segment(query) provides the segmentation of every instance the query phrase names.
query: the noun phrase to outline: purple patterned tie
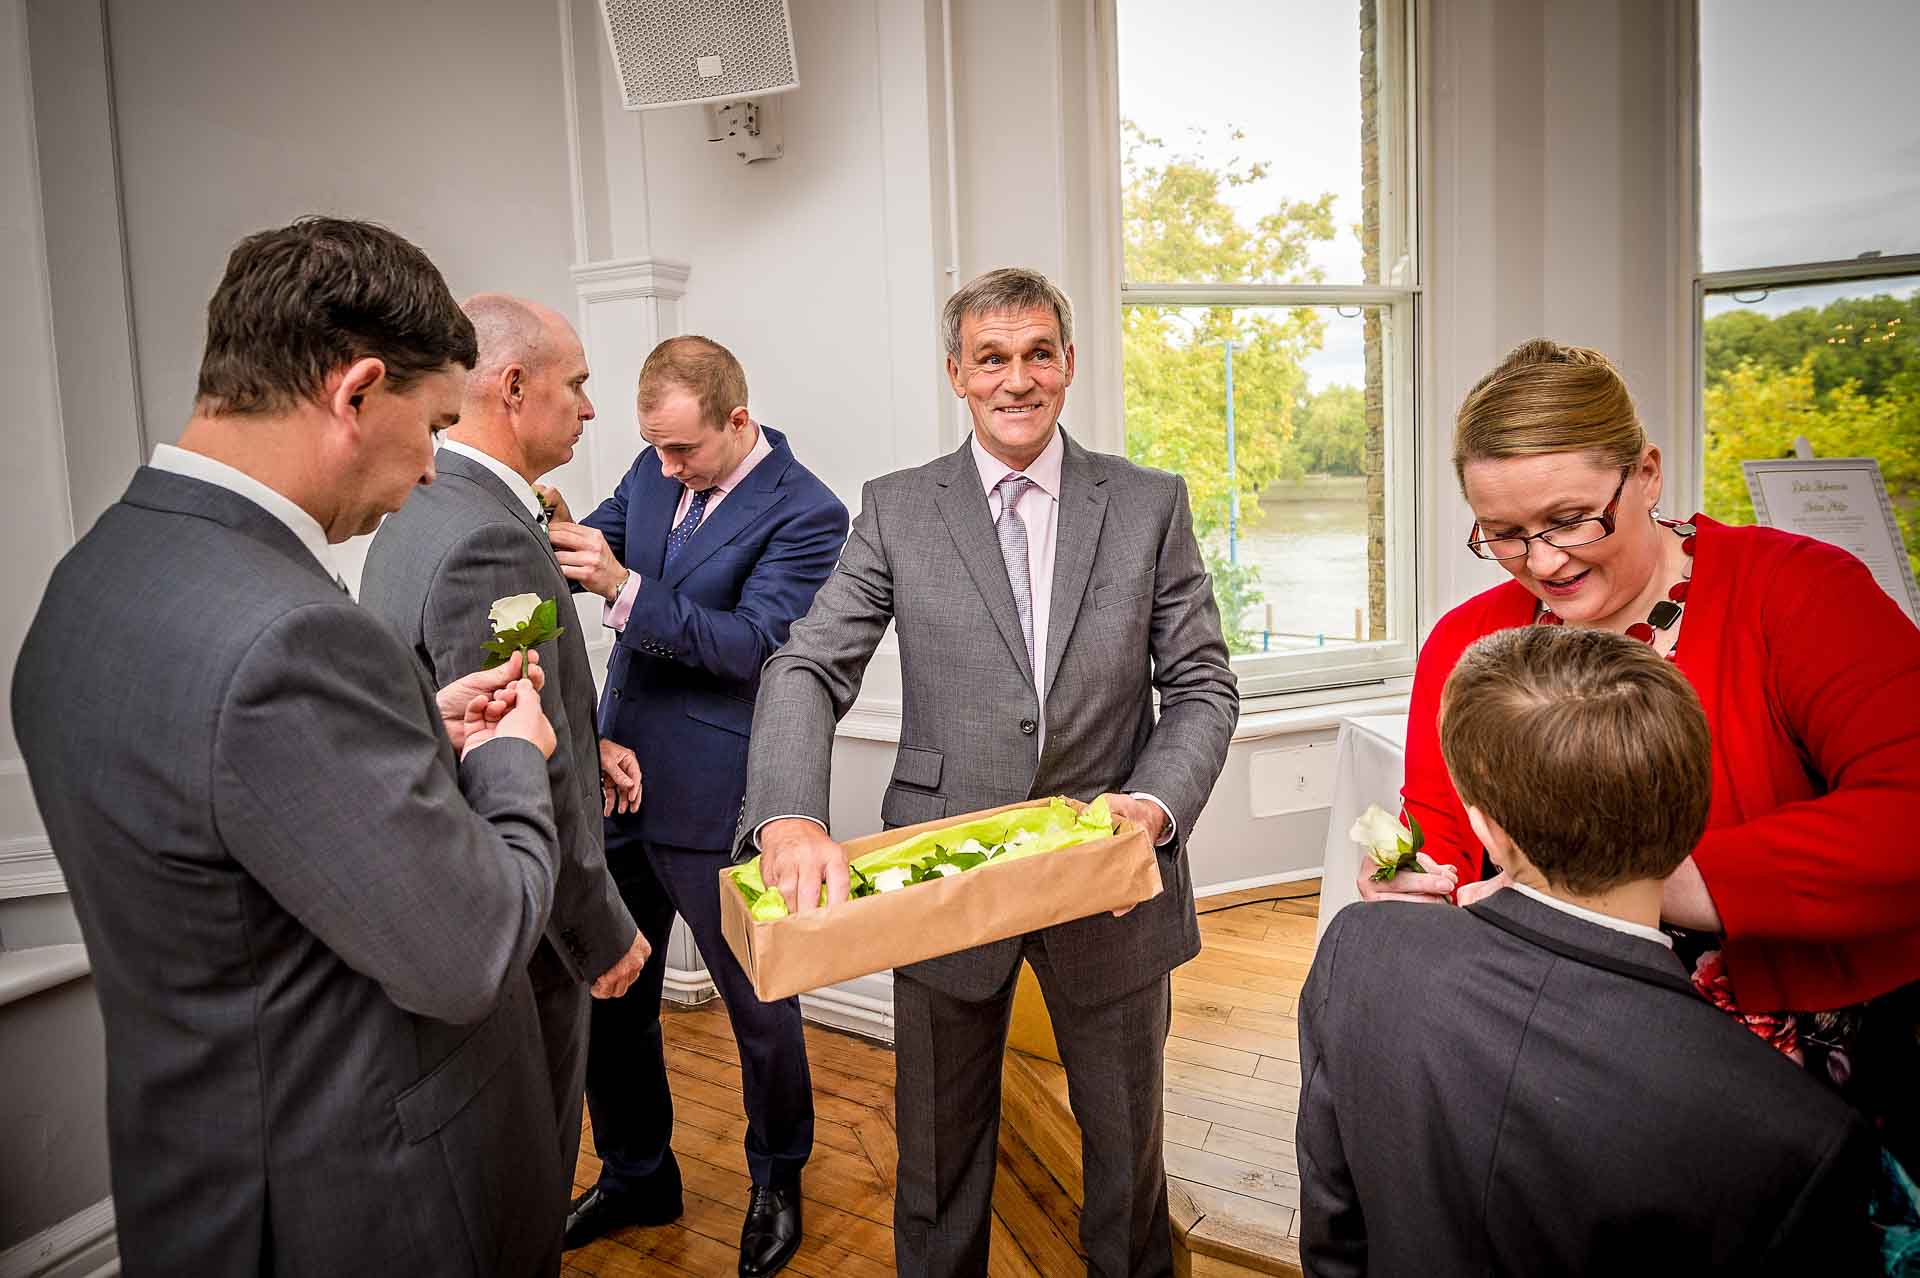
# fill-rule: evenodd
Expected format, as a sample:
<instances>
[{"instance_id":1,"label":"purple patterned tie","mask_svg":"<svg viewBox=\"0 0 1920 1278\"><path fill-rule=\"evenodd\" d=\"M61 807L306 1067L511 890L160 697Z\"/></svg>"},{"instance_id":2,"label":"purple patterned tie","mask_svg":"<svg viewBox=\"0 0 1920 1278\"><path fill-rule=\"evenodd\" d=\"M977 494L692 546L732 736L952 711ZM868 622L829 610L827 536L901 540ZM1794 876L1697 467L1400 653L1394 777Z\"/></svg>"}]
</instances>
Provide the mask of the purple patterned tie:
<instances>
[{"instance_id":1,"label":"purple patterned tie","mask_svg":"<svg viewBox=\"0 0 1920 1278\"><path fill-rule=\"evenodd\" d=\"M685 546L699 526L710 496L718 488L709 488L694 493L685 516L671 531L667 539L662 567L670 566L676 556Z\"/></svg>"}]
</instances>

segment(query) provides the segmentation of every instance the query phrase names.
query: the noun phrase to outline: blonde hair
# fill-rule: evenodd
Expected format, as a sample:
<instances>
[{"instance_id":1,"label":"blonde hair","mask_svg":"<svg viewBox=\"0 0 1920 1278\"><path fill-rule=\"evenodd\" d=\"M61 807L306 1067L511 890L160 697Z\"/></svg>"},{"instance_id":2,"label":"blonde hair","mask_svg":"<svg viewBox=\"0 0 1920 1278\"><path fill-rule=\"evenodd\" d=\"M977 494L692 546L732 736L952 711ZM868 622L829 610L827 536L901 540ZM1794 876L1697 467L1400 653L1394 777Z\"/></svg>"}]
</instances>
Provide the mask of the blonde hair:
<instances>
[{"instance_id":1,"label":"blonde hair","mask_svg":"<svg viewBox=\"0 0 1920 1278\"><path fill-rule=\"evenodd\" d=\"M638 378L638 403L642 412L653 412L671 388L689 392L697 399L705 424L717 429L726 425L733 410L747 406L747 381L741 364L727 348L701 335L682 335L662 341L648 356Z\"/></svg>"},{"instance_id":2,"label":"blonde hair","mask_svg":"<svg viewBox=\"0 0 1920 1278\"><path fill-rule=\"evenodd\" d=\"M1475 461L1566 452L1591 453L1604 468L1625 469L1639 463L1648 441L1626 384L1608 357L1590 348L1563 346L1542 337L1520 345L1469 391L1456 415L1453 461L1463 492L1465 465Z\"/></svg>"},{"instance_id":3,"label":"blonde hair","mask_svg":"<svg viewBox=\"0 0 1920 1278\"><path fill-rule=\"evenodd\" d=\"M1676 668L1643 643L1599 629L1530 625L1499 631L1469 646L1443 688L1438 726L1443 757L1459 798L1497 822L1553 886L1577 893L1596 893L1631 881L1666 878L1690 855L1705 829L1713 791L1709 726L1694 688Z\"/></svg>"}]
</instances>

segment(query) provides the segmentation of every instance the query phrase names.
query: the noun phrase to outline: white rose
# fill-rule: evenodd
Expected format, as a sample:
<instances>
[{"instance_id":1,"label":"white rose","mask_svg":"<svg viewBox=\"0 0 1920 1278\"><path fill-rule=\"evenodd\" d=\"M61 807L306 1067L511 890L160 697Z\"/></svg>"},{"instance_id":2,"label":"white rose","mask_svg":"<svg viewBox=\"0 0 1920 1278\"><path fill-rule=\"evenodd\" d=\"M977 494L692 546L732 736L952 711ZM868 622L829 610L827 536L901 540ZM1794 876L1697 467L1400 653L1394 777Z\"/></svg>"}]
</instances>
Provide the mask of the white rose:
<instances>
[{"instance_id":1,"label":"white rose","mask_svg":"<svg viewBox=\"0 0 1920 1278\"><path fill-rule=\"evenodd\" d=\"M871 876L871 880L876 891L882 893L892 891L907 885L911 875L911 869L907 867L897 867L881 871Z\"/></svg>"},{"instance_id":2,"label":"white rose","mask_svg":"<svg viewBox=\"0 0 1920 1278\"><path fill-rule=\"evenodd\" d=\"M957 850L957 854L987 854L988 850L976 838L968 837Z\"/></svg>"},{"instance_id":3,"label":"white rose","mask_svg":"<svg viewBox=\"0 0 1920 1278\"><path fill-rule=\"evenodd\" d=\"M943 877L954 875L961 872L958 866L942 862L931 867L931 872Z\"/></svg>"},{"instance_id":4,"label":"white rose","mask_svg":"<svg viewBox=\"0 0 1920 1278\"><path fill-rule=\"evenodd\" d=\"M1370 805L1355 822L1349 832L1349 838L1361 845L1377 858L1389 854L1397 858L1403 840L1409 842L1405 830L1397 819L1376 805Z\"/></svg>"},{"instance_id":5,"label":"white rose","mask_svg":"<svg viewBox=\"0 0 1920 1278\"><path fill-rule=\"evenodd\" d=\"M518 629L529 622L542 601L538 595L533 593L525 593L495 600L489 611L488 619L496 635L502 635Z\"/></svg>"}]
</instances>

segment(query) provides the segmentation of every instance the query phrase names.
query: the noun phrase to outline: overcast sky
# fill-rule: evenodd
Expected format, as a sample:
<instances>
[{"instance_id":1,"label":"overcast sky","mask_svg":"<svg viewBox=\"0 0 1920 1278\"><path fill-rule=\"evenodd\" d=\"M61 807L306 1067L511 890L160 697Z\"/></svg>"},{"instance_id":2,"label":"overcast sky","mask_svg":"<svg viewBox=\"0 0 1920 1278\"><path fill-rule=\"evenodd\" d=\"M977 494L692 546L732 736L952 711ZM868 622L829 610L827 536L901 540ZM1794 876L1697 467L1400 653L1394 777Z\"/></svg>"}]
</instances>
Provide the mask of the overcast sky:
<instances>
[{"instance_id":1,"label":"overcast sky","mask_svg":"<svg viewBox=\"0 0 1920 1278\"><path fill-rule=\"evenodd\" d=\"M1920 119L1912 91L1920 52L1920 0L1700 0L1702 261L1704 270L1920 252ZM1175 150L1195 152L1216 165L1235 155L1272 162L1272 177L1229 196L1247 222L1282 201L1336 194L1336 239L1314 247L1313 259L1330 283L1361 281L1359 244L1351 229L1359 219L1359 42L1355 0L1118 0L1121 113ZM1307 368L1314 386L1362 381L1360 322L1330 315L1327 346ZM1754 307L1771 314L1862 292L1913 293L1918 279L1773 292ZM1710 312L1742 305L1725 299L1710 302ZM1226 140L1228 125L1247 134L1238 144Z\"/></svg>"}]
</instances>

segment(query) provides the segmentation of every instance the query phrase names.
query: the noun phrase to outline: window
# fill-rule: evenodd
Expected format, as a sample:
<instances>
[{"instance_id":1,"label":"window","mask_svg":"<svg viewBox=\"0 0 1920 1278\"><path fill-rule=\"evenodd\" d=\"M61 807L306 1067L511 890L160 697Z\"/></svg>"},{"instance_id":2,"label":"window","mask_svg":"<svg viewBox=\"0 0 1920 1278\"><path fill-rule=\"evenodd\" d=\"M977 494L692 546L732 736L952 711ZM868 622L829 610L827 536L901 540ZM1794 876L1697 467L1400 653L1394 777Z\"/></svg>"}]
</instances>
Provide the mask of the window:
<instances>
[{"instance_id":1,"label":"window","mask_svg":"<svg viewBox=\"0 0 1920 1278\"><path fill-rule=\"evenodd\" d=\"M1911 49L1920 46L1920 9L1905 0L1835 0L1825 5L1754 5L1748 0L1701 0L1699 142L1701 211L1698 283L1703 511L1730 523L1755 520L1740 462L1793 455L1796 438L1805 437L1815 455L1877 457L1916 570L1920 570L1920 127L1897 86L1907 82ZM1782 92L1777 68L1790 56L1792 92Z\"/></svg>"},{"instance_id":2,"label":"window","mask_svg":"<svg viewBox=\"0 0 1920 1278\"><path fill-rule=\"evenodd\" d=\"M1224 0L1199 6L1162 0L1116 0L1122 173L1122 348L1127 452L1137 462L1182 473L1245 694L1363 684L1410 672L1414 645L1413 514L1414 258L1409 6L1405 0L1306 0L1280 8L1260 0Z\"/></svg>"}]
</instances>

